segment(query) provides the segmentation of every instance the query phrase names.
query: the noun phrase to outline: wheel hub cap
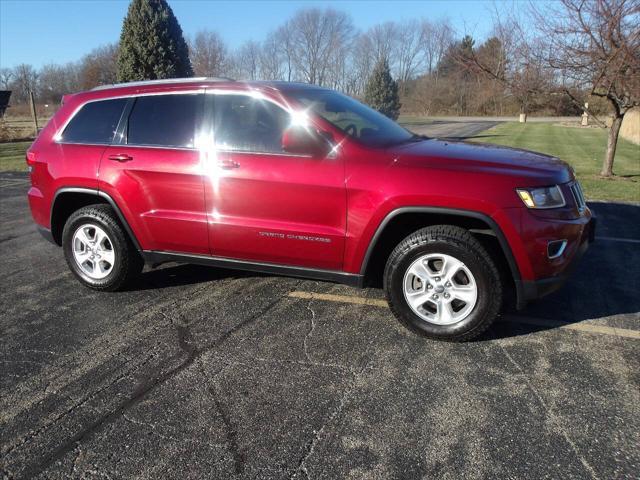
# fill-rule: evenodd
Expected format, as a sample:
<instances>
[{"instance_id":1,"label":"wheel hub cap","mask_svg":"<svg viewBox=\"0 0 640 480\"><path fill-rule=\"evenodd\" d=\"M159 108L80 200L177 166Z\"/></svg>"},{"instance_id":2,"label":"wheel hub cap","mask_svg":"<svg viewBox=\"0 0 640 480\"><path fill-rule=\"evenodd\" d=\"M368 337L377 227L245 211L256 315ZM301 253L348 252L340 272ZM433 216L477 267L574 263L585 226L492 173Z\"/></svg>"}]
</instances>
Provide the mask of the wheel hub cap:
<instances>
[{"instance_id":1,"label":"wheel hub cap","mask_svg":"<svg viewBox=\"0 0 640 480\"><path fill-rule=\"evenodd\" d=\"M75 261L85 275L95 280L104 278L110 274L113 269L115 261L115 253L111 239L103 229L95 225L90 224L86 224L79 227L75 232L73 236L72 243L73 256Z\"/></svg>"},{"instance_id":2,"label":"wheel hub cap","mask_svg":"<svg viewBox=\"0 0 640 480\"><path fill-rule=\"evenodd\" d=\"M442 325L450 325L464 320L473 310L477 302L478 292L476 281L472 273L464 263L452 256L445 254L427 254L414 261L409 267L405 273L403 281L403 290L405 299L410 307L421 319L433 324Z\"/></svg>"}]
</instances>

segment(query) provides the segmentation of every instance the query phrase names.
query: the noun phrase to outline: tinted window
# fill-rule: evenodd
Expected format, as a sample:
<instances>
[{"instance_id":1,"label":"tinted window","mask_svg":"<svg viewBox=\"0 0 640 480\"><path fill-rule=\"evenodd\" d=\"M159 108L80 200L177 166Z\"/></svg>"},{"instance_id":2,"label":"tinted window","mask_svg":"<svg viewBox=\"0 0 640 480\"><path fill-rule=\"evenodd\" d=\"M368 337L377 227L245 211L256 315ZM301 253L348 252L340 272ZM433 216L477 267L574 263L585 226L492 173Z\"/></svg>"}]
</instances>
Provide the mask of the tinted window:
<instances>
[{"instance_id":1,"label":"tinted window","mask_svg":"<svg viewBox=\"0 0 640 480\"><path fill-rule=\"evenodd\" d=\"M282 136L284 131L290 124L289 113L269 101L244 95L216 95L215 100L215 123L214 121L216 147L226 150L273 153L282 153Z\"/></svg>"},{"instance_id":2,"label":"tinted window","mask_svg":"<svg viewBox=\"0 0 640 480\"><path fill-rule=\"evenodd\" d=\"M111 142L115 133L122 111L128 99L115 99L111 100L98 101L85 104L72 119L65 129L60 139L65 142L82 143L92 143L107 144Z\"/></svg>"},{"instance_id":3,"label":"tinted window","mask_svg":"<svg viewBox=\"0 0 640 480\"><path fill-rule=\"evenodd\" d=\"M172 95L158 95L141 97L137 98L128 121L128 128L127 143L137 145L148 145L186 147L193 147L196 124L196 114L201 96L197 94L174 94Z\"/></svg>"},{"instance_id":4,"label":"tinted window","mask_svg":"<svg viewBox=\"0 0 640 480\"><path fill-rule=\"evenodd\" d=\"M350 136L359 140L369 146L386 146L405 142L422 140L422 138L411 133L390 119L378 112L349 97L330 90L318 89L306 89L289 93L299 101L299 102Z\"/></svg>"}]
</instances>

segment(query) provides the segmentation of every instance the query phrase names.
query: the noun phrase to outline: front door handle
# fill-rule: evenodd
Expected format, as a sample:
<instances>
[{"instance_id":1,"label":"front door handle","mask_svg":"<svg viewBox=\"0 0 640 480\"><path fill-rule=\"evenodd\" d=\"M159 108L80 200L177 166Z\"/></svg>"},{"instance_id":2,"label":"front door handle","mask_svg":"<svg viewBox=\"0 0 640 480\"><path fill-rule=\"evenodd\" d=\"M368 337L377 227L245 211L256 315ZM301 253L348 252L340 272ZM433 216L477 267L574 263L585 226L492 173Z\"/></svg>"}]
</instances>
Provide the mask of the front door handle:
<instances>
[{"instance_id":1,"label":"front door handle","mask_svg":"<svg viewBox=\"0 0 640 480\"><path fill-rule=\"evenodd\" d=\"M133 160L133 157L130 156L126 154L114 154L108 156L109 160L111 160L121 162L125 162Z\"/></svg>"},{"instance_id":2,"label":"front door handle","mask_svg":"<svg viewBox=\"0 0 640 480\"><path fill-rule=\"evenodd\" d=\"M223 169L232 169L239 168L240 164L239 163L232 160L222 160L218 162L218 166Z\"/></svg>"}]
</instances>

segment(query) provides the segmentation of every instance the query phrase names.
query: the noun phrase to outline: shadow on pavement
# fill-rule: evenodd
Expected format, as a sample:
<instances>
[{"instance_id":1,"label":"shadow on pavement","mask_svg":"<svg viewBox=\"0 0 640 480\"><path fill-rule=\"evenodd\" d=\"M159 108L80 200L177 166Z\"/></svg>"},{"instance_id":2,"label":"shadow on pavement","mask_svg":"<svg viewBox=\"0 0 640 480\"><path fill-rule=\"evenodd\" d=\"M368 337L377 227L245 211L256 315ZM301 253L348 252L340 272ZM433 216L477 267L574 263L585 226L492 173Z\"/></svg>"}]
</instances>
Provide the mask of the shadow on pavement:
<instances>
[{"instance_id":1,"label":"shadow on pavement","mask_svg":"<svg viewBox=\"0 0 640 480\"><path fill-rule=\"evenodd\" d=\"M515 315L555 321L560 325L574 323L590 319L640 313L640 244L624 240L640 240L640 206L625 204L593 202L589 205L598 217L596 241L579 262L569 281L562 289L531 304ZM143 290L173 287L229 278L246 278L266 275L257 273L206 267L194 265L173 265L145 272L131 290ZM533 326L505 322L496 324L480 340L487 340L509 336L515 336L556 327L552 326ZM630 318L626 321L630 324L635 320ZM626 322L623 317L620 322Z\"/></svg>"},{"instance_id":2,"label":"shadow on pavement","mask_svg":"<svg viewBox=\"0 0 640 480\"><path fill-rule=\"evenodd\" d=\"M155 269L145 271L140 276L136 283L130 286L129 290L134 291L153 290L173 287L190 285L228 278L237 278L265 276L258 273L209 267L197 265L183 264L173 264Z\"/></svg>"}]
</instances>

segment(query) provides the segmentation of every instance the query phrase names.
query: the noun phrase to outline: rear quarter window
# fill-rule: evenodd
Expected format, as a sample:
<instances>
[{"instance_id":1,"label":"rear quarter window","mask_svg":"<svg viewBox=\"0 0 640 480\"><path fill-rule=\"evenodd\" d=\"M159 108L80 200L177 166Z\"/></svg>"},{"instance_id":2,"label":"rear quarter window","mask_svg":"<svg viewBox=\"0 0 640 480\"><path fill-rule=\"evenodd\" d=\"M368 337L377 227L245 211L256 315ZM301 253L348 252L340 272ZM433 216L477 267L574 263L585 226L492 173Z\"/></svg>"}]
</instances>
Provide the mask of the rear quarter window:
<instances>
[{"instance_id":1,"label":"rear quarter window","mask_svg":"<svg viewBox=\"0 0 640 480\"><path fill-rule=\"evenodd\" d=\"M62 133L60 140L68 143L109 144L113 139L121 114L128 99L117 99L96 101L85 104L80 109L73 117Z\"/></svg>"}]
</instances>

